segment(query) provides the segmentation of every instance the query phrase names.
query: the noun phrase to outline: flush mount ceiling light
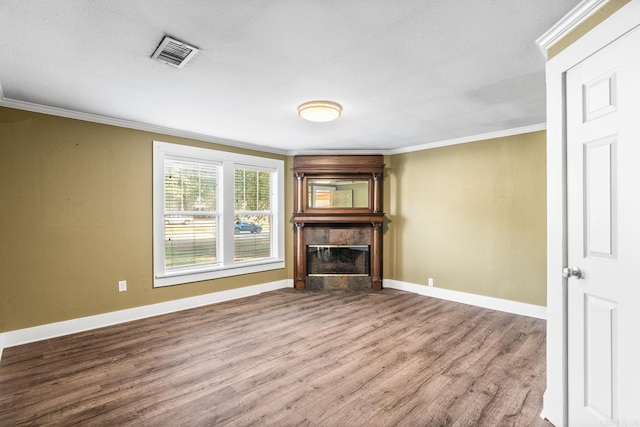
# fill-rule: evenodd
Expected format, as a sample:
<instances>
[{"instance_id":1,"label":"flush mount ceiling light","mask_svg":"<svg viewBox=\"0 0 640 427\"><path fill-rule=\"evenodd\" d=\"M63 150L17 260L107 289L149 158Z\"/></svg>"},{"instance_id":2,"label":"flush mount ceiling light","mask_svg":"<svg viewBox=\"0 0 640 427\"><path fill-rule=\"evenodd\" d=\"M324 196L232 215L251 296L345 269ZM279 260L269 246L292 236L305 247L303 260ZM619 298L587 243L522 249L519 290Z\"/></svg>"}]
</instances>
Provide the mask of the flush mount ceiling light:
<instances>
[{"instance_id":1,"label":"flush mount ceiling light","mask_svg":"<svg viewBox=\"0 0 640 427\"><path fill-rule=\"evenodd\" d=\"M334 120L341 116L342 108L340 104L330 101L309 101L298 106L298 115L303 119L316 122L326 122Z\"/></svg>"}]
</instances>

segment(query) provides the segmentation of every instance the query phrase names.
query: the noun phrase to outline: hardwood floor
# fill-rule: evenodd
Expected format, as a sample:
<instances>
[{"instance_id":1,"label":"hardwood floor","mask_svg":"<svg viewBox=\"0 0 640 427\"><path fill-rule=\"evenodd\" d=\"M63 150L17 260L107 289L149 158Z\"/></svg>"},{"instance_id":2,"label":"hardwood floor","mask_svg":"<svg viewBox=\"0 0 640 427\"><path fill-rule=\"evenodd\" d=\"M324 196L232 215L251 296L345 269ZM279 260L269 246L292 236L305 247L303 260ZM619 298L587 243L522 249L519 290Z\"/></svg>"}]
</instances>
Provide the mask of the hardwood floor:
<instances>
[{"instance_id":1,"label":"hardwood floor","mask_svg":"<svg viewBox=\"0 0 640 427\"><path fill-rule=\"evenodd\" d=\"M545 321L386 289L377 293L308 293L283 290L7 349L0 364L0 426L26 425L139 426L241 426L256 425L295 426L552 426L539 417L545 382Z\"/></svg>"}]
</instances>

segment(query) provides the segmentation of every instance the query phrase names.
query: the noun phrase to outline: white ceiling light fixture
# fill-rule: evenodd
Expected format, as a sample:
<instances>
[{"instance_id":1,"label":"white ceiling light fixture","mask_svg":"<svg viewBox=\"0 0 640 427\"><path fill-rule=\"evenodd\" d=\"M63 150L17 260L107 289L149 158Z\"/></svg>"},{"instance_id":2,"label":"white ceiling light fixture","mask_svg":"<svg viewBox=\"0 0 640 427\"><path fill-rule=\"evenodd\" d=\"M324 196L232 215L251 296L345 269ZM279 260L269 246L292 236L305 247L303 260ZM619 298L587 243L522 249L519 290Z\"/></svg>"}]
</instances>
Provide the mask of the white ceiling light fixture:
<instances>
[{"instance_id":1,"label":"white ceiling light fixture","mask_svg":"<svg viewBox=\"0 0 640 427\"><path fill-rule=\"evenodd\" d=\"M303 119L316 122L326 122L334 120L341 116L342 106L336 102L320 100L312 101L306 102L298 106L298 115Z\"/></svg>"},{"instance_id":2,"label":"white ceiling light fixture","mask_svg":"<svg viewBox=\"0 0 640 427\"><path fill-rule=\"evenodd\" d=\"M182 68L188 61L192 59L199 50L198 48L189 45L185 43L167 36L165 36L151 57L151 58L172 66L178 68Z\"/></svg>"}]
</instances>

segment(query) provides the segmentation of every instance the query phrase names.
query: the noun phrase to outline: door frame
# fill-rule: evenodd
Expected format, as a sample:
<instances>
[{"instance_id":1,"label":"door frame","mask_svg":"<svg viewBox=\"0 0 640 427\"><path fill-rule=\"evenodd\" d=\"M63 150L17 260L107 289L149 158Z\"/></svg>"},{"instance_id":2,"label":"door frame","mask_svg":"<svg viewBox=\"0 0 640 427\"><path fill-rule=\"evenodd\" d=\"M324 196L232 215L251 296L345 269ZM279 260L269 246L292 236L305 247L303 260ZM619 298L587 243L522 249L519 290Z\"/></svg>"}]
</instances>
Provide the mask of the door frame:
<instances>
[{"instance_id":1,"label":"door frame","mask_svg":"<svg viewBox=\"0 0 640 427\"><path fill-rule=\"evenodd\" d=\"M566 75L567 71L606 46L640 25L640 0L633 0L546 63L547 97L547 354L547 387L544 395L542 416L558 427L567 426L568 408L567 341L568 335L567 312L567 280L562 278L561 270L567 262L566 146Z\"/></svg>"}]
</instances>

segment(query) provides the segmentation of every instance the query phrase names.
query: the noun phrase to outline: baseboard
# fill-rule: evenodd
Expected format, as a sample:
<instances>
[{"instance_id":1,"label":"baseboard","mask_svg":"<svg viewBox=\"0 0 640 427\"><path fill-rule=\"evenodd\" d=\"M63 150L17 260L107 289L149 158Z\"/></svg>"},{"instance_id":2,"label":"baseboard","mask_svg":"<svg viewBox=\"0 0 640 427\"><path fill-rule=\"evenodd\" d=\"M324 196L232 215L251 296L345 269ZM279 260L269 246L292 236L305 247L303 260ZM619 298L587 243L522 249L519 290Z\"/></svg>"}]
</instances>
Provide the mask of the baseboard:
<instances>
[{"instance_id":1,"label":"baseboard","mask_svg":"<svg viewBox=\"0 0 640 427\"><path fill-rule=\"evenodd\" d=\"M145 318L255 295L274 290L293 287L293 283L291 279L284 280L213 293L129 309L65 321L12 331L0 333L0 361L2 357L3 349L15 346L85 331ZM546 307L456 291L388 279L384 279L384 287L481 307L535 318L546 319Z\"/></svg>"},{"instance_id":2,"label":"baseboard","mask_svg":"<svg viewBox=\"0 0 640 427\"><path fill-rule=\"evenodd\" d=\"M479 295L433 287L405 282L388 279L384 279L383 284L385 288L397 289L431 297L462 303L505 312L542 319L546 319L546 307L514 301Z\"/></svg>"},{"instance_id":3,"label":"baseboard","mask_svg":"<svg viewBox=\"0 0 640 427\"><path fill-rule=\"evenodd\" d=\"M274 290L293 287L293 279L287 279L279 281L266 283L176 300L96 315L6 332L0 334L0 361L3 349L15 346L57 337L141 319L183 310L250 296Z\"/></svg>"}]
</instances>

